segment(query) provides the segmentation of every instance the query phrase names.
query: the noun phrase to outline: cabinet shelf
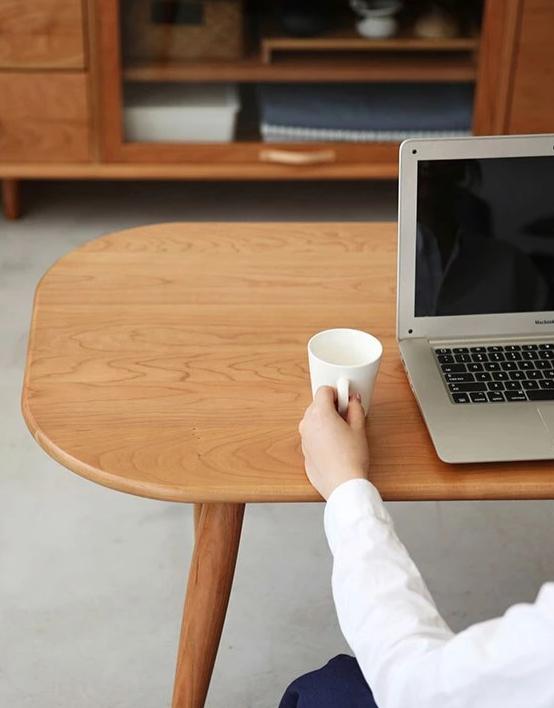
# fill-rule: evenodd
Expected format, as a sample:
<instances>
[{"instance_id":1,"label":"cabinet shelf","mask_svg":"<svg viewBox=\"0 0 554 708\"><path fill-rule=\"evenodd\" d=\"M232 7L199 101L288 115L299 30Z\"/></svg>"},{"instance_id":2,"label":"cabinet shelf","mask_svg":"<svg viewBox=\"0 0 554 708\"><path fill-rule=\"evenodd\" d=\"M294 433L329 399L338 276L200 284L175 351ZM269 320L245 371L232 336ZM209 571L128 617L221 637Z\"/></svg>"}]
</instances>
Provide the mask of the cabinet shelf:
<instances>
[{"instance_id":1,"label":"cabinet shelf","mask_svg":"<svg viewBox=\"0 0 554 708\"><path fill-rule=\"evenodd\" d=\"M279 60L279 56L285 53L322 52L354 52L367 54L373 52L439 52L443 54L449 52L475 52L479 46L479 36L436 39L419 38L406 34L391 39L367 39L349 29L340 29L318 37L308 38L299 38L283 36L271 32L262 37L261 44L262 61L268 64Z\"/></svg>"},{"instance_id":2,"label":"cabinet shelf","mask_svg":"<svg viewBox=\"0 0 554 708\"><path fill-rule=\"evenodd\" d=\"M246 82L378 82L382 81L435 82L473 82L476 77L476 64L472 55L461 52L446 54L442 52L419 52L415 55L405 51L401 52L380 53L376 56L350 57L342 53L332 59L317 57L283 57L272 63L265 63L258 54L236 61L200 61L174 62L136 61L126 66L123 73L125 81L146 82L169 82L178 81L201 82L223 82L227 81Z\"/></svg>"}]
</instances>

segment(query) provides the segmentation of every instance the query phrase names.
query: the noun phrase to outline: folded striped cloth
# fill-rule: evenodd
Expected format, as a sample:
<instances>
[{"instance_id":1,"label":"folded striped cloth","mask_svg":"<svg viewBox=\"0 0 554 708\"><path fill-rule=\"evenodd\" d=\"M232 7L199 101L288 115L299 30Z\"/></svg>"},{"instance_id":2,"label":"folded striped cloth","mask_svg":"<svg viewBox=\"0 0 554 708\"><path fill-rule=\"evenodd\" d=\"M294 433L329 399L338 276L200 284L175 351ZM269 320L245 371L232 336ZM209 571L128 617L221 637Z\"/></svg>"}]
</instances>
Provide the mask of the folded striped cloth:
<instances>
[{"instance_id":1,"label":"folded striped cloth","mask_svg":"<svg viewBox=\"0 0 554 708\"><path fill-rule=\"evenodd\" d=\"M422 84L406 83L380 84L267 84L258 86L261 112L261 130L264 140L269 142L300 141L397 141L410 137L441 137L467 135L471 134L473 103L473 88L471 84Z\"/></svg>"}]
</instances>

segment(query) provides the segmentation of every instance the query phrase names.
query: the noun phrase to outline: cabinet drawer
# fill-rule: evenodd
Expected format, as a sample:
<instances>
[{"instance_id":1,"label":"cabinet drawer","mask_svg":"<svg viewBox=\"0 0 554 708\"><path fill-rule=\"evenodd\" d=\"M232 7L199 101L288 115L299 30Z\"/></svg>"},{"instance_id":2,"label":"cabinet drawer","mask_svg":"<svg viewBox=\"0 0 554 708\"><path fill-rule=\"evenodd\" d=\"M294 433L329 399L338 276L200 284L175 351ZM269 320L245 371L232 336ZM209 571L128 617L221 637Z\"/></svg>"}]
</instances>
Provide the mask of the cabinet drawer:
<instances>
[{"instance_id":1,"label":"cabinet drawer","mask_svg":"<svg viewBox=\"0 0 554 708\"><path fill-rule=\"evenodd\" d=\"M183 163L209 165L219 164L227 166L238 165L247 174L289 174L292 178L327 174L337 176L351 167L366 169L369 164L373 165L374 176L383 178L396 177L398 169L398 143L281 143L252 142L210 143L175 143L123 142L113 147L105 153L108 161L159 164Z\"/></svg>"},{"instance_id":2,"label":"cabinet drawer","mask_svg":"<svg viewBox=\"0 0 554 708\"><path fill-rule=\"evenodd\" d=\"M28 73L0 72L0 162L82 162L89 159L89 130L87 88L87 78L85 73Z\"/></svg>"},{"instance_id":3,"label":"cabinet drawer","mask_svg":"<svg viewBox=\"0 0 554 708\"><path fill-rule=\"evenodd\" d=\"M83 68L85 64L83 32L83 16L81 0L0 0L0 68L23 68L27 69L58 68Z\"/></svg>"}]
</instances>

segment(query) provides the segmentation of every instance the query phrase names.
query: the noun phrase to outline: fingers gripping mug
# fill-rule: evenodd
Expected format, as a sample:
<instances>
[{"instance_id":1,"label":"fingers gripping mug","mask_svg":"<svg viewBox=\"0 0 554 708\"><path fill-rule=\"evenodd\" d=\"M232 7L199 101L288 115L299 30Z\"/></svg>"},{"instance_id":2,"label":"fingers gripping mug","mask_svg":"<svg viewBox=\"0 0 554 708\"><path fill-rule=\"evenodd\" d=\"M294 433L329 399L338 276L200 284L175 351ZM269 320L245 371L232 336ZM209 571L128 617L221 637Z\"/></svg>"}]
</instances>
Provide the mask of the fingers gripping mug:
<instances>
[{"instance_id":1,"label":"fingers gripping mug","mask_svg":"<svg viewBox=\"0 0 554 708\"><path fill-rule=\"evenodd\" d=\"M321 386L330 386L336 389L338 400L338 410L341 415L345 414L348 408L350 394L360 394L363 408L367 416L369 405L383 350L381 342L371 334L355 329L340 328L321 331L313 336L308 343L308 355L312 392L313 396Z\"/></svg>"}]
</instances>

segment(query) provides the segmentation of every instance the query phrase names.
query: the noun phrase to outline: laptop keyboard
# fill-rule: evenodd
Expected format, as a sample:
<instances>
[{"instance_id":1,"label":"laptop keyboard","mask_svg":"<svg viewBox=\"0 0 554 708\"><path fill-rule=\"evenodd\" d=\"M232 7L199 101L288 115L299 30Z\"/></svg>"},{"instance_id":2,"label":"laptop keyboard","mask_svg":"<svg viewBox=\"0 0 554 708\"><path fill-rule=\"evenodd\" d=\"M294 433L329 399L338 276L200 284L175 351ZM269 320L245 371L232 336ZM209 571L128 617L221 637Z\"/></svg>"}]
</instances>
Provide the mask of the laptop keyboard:
<instances>
[{"instance_id":1,"label":"laptop keyboard","mask_svg":"<svg viewBox=\"0 0 554 708\"><path fill-rule=\"evenodd\" d=\"M457 404L494 403L536 401L554 401L554 342L543 343L458 347L446 347L434 348L434 354L451 400Z\"/></svg>"}]
</instances>

